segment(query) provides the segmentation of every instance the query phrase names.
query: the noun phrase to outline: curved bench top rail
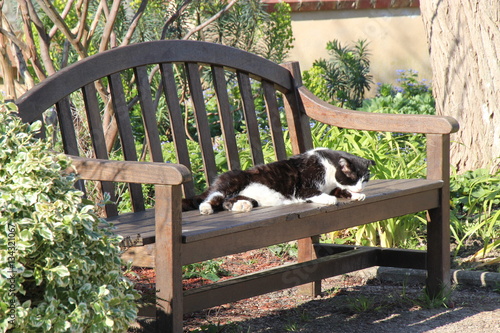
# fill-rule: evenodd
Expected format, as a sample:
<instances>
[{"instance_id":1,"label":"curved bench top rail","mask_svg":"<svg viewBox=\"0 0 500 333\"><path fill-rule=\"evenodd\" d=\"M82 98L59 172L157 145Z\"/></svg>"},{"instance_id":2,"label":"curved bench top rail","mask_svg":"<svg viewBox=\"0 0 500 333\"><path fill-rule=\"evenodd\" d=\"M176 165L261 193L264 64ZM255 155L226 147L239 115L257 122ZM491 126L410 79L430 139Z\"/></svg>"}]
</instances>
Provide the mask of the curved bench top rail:
<instances>
[{"instance_id":1,"label":"curved bench top rail","mask_svg":"<svg viewBox=\"0 0 500 333\"><path fill-rule=\"evenodd\" d=\"M189 62L223 66L230 70L252 73L252 77L259 80L263 79L274 83L277 89L285 93L293 88L290 71L275 63L259 56L234 48L223 45L197 41L171 40L147 42L120 47L93 55L63 69L43 81L44 90L42 92L39 86L36 86L19 98L16 103L22 111L21 116L24 121L30 122L38 118L41 113L69 94L92 82L104 77L130 68L147 65L164 63ZM53 93L49 97L46 93L47 89Z\"/></svg>"}]
</instances>

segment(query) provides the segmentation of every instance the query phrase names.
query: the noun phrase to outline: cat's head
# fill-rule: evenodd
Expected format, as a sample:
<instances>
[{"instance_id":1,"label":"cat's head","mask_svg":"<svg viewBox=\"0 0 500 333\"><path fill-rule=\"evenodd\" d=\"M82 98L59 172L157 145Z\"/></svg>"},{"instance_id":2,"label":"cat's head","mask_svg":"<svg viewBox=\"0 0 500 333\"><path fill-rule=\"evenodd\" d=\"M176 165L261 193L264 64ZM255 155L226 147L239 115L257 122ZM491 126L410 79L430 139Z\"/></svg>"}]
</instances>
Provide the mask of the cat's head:
<instances>
[{"instance_id":1,"label":"cat's head","mask_svg":"<svg viewBox=\"0 0 500 333\"><path fill-rule=\"evenodd\" d=\"M362 192L366 184L370 178L370 174L369 167L375 165L375 161L371 160L352 155L352 157L341 157L339 160L339 168L337 169L336 180L348 190L351 192L358 193Z\"/></svg>"},{"instance_id":2,"label":"cat's head","mask_svg":"<svg viewBox=\"0 0 500 333\"><path fill-rule=\"evenodd\" d=\"M328 149L317 149L317 153L328 160L336 168L335 177L336 181L342 188L355 193L361 193L370 177L370 167L375 165L374 161L341 151L336 151Z\"/></svg>"}]
</instances>

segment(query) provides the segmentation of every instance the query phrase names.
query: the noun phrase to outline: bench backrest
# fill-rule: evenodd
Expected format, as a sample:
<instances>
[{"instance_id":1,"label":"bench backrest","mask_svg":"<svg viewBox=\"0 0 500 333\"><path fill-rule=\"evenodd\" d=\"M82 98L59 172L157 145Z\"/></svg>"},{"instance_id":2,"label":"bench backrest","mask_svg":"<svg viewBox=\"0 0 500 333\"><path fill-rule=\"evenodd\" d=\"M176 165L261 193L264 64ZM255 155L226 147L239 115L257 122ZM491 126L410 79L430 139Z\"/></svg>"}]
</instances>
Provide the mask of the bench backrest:
<instances>
[{"instance_id":1,"label":"bench backrest","mask_svg":"<svg viewBox=\"0 0 500 333\"><path fill-rule=\"evenodd\" d=\"M53 130L56 145L67 154L105 159L143 160L180 163L192 170L195 181L184 185L184 195L189 198L201 189L194 186L202 179L212 183L217 174L228 169L238 169L275 160L284 159L289 155L301 152L312 147L308 119L302 110L296 88L301 80L297 62L282 66L247 52L217 44L192 41L154 41L113 49L82 60L58 72L32 89L17 101L20 114L24 121L44 120L43 113L55 106L58 123L57 130L47 129L47 135ZM143 190L139 184L128 184L134 212L145 209ZM100 190L111 194L114 199L115 184L103 183ZM108 216L118 214L115 205L108 205L106 211ZM264 156L266 151L273 151L275 156ZM273 146L263 150L266 145Z\"/></svg>"}]
</instances>

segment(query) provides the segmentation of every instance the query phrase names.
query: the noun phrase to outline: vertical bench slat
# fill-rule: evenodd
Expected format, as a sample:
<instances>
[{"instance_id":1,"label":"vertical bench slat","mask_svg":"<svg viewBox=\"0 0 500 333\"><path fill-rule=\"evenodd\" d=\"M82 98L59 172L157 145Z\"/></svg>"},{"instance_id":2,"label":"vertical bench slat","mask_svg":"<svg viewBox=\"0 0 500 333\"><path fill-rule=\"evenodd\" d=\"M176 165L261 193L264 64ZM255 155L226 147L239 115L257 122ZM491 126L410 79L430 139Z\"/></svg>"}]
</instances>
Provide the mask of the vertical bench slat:
<instances>
[{"instance_id":1,"label":"vertical bench slat","mask_svg":"<svg viewBox=\"0 0 500 333\"><path fill-rule=\"evenodd\" d=\"M287 158L281 122L278 107L276 96L276 92L272 83L263 80L262 85L263 87L267 113L274 147L275 151L275 155L278 160L282 160Z\"/></svg>"},{"instance_id":2,"label":"vertical bench slat","mask_svg":"<svg viewBox=\"0 0 500 333\"><path fill-rule=\"evenodd\" d=\"M118 126L124 156L125 160L132 161L137 161L137 155L135 147L135 141L133 135L127 104L125 99L123 87L120 74L116 73L109 76L109 83L113 107ZM129 184L129 189L132 200L132 203L134 211L144 211L144 201L142 193L142 187L138 184Z\"/></svg>"},{"instance_id":3,"label":"vertical bench slat","mask_svg":"<svg viewBox=\"0 0 500 333\"><path fill-rule=\"evenodd\" d=\"M256 117L255 106L253 98L249 75L247 73L237 72L237 77L242 100L245 120L247 133L252 153L252 160L254 165L263 164L264 162L262 147L257 119Z\"/></svg>"},{"instance_id":4,"label":"vertical bench slat","mask_svg":"<svg viewBox=\"0 0 500 333\"><path fill-rule=\"evenodd\" d=\"M282 65L282 66L290 71L291 75L290 79L294 81L294 86L292 90L285 94L284 103L292 148L293 154L298 154L313 148L310 126L310 120L303 110L303 106L298 95L297 87L302 85L302 82L299 63L297 62L289 62Z\"/></svg>"},{"instance_id":5,"label":"vertical bench slat","mask_svg":"<svg viewBox=\"0 0 500 333\"><path fill-rule=\"evenodd\" d=\"M233 170L241 168L235 134L233 118L231 112L225 77L223 68L219 66L212 66L212 70L219 111L219 115L222 132L223 134L225 147L229 170Z\"/></svg>"},{"instance_id":6,"label":"vertical bench slat","mask_svg":"<svg viewBox=\"0 0 500 333\"><path fill-rule=\"evenodd\" d=\"M178 163L182 164L192 170L189 157L189 153L186 141L186 135L184 129L184 123L182 117L182 112L180 106L179 98L177 94L177 89L172 64L168 63L161 63L160 68L163 88L169 113L170 124L170 128L172 132L174 143L176 147L176 151ZM185 197L190 198L195 195L194 184L193 180L185 183L183 188Z\"/></svg>"},{"instance_id":7,"label":"vertical bench slat","mask_svg":"<svg viewBox=\"0 0 500 333\"><path fill-rule=\"evenodd\" d=\"M65 153L70 155L79 156L79 152L73 120L71 109L70 101L68 97L62 99L58 102L56 104L57 113L61 132L64 148Z\"/></svg>"},{"instance_id":8,"label":"vertical bench slat","mask_svg":"<svg viewBox=\"0 0 500 333\"><path fill-rule=\"evenodd\" d=\"M207 179L207 183L211 183L215 180L217 173L215 158L213 152L212 142L210 132L201 83L200 75L197 64L193 63L186 63L189 85L195 113L195 117L198 134L198 138L202 153L205 169L205 174Z\"/></svg>"},{"instance_id":9,"label":"vertical bench slat","mask_svg":"<svg viewBox=\"0 0 500 333\"><path fill-rule=\"evenodd\" d=\"M71 103L69 97L65 97L56 103L56 107L63 143L65 153L70 155L79 156L78 142L76 138L76 135L71 108ZM85 193L86 193L84 182L84 180L79 180L74 186Z\"/></svg>"},{"instance_id":10,"label":"vertical bench slat","mask_svg":"<svg viewBox=\"0 0 500 333\"><path fill-rule=\"evenodd\" d=\"M139 97L148 144L151 155L151 160L155 162L163 162L163 157L156 118L156 113L151 94L151 89L148 78L147 68L145 66L142 66L134 68L134 73L136 77Z\"/></svg>"},{"instance_id":11,"label":"vertical bench slat","mask_svg":"<svg viewBox=\"0 0 500 333\"><path fill-rule=\"evenodd\" d=\"M293 93L289 93L284 96L284 102L286 114L293 154L299 154L313 148L310 125L310 119L305 113L300 110L301 107L296 95Z\"/></svg>"},{"instance_id":12,"label":"vertical bench slat","mask_svg":"<svg viewBox=\"0 0 500 333\"><path fill-rule=\"evenodd\" d=\"M96 94L94 83L90 83L82 88L83 98L85 104L85 108L92 142L96 158L101 159L108 159L108 153L106 148L105 139L100 113L100 110Z\"/></svg>"},{"instance_id":13,"label":"vertical bench slat","mask_svg":"<svg viewBox=\"0 0 500 333\"><path fill-rule=\"evenodd\" d=\"M99 159L108 159L108 153L106 147L105 138L100 113L99 104L97 98L97 92L94 83L90 83L82 88L83 98L84 101L88 124L95 155ZM112 182L101 182L101 189L102 193L109 193L111 201L115 202L116 200L114 185ZM105 208L107 217L119 215L115 204L107 204Z\"/></svg>"}]
</instances>

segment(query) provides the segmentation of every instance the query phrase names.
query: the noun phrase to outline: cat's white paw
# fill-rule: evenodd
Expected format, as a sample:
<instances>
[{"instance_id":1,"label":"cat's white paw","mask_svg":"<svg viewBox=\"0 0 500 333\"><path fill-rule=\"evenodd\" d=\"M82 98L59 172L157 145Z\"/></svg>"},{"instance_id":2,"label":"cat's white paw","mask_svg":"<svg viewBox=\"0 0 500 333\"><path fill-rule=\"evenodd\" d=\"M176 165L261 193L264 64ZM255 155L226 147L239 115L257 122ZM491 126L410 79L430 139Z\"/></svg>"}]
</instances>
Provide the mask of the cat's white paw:
<instances>
[{"instance_id":1,"label":"cat's white paw","mask_svg":"<svg viewBox=\"0 0 500 333\"><path fill-rule=\"evenodd\" d=\"M317 203L327 205L333 205L337 204L338 200L335 196L333 196L326 194L322 194L317 196L309 198L306 200L309 202Z\"/></svg>"},{"instance_id":2,"label":"cat's white paw","mask_svg":"<svg viewBox=\"0 0 500 333\"><path fill-rule=\"evenodd\" d=\"M365 200L366 196L364 193L351 193L351 200L357 201L361 201Z\"/></svg>"},{"instance_id":3,"label":"cat's white paw","mask_svg":"<svg viewBox=\"0 0 500 333\"><path fill-rule=\"evenodd\" d=\"M204 215L208 215L213 214L214 211L213 210L211 205L207 202L204 202L200 204L199 208L200 214Z\"/></svg>"},{"instance_id":4,"label":"cat's white paw","mask_svg":"<svg viewBox=\"0 0 500 333\"><path fill-rule=\"evenodd\" d=\"M253 206L253 205L250 201L246 200L237 200L233 205L231 211L240 212L249 212L252 210Z\"/></svg>"}]
</instances>

